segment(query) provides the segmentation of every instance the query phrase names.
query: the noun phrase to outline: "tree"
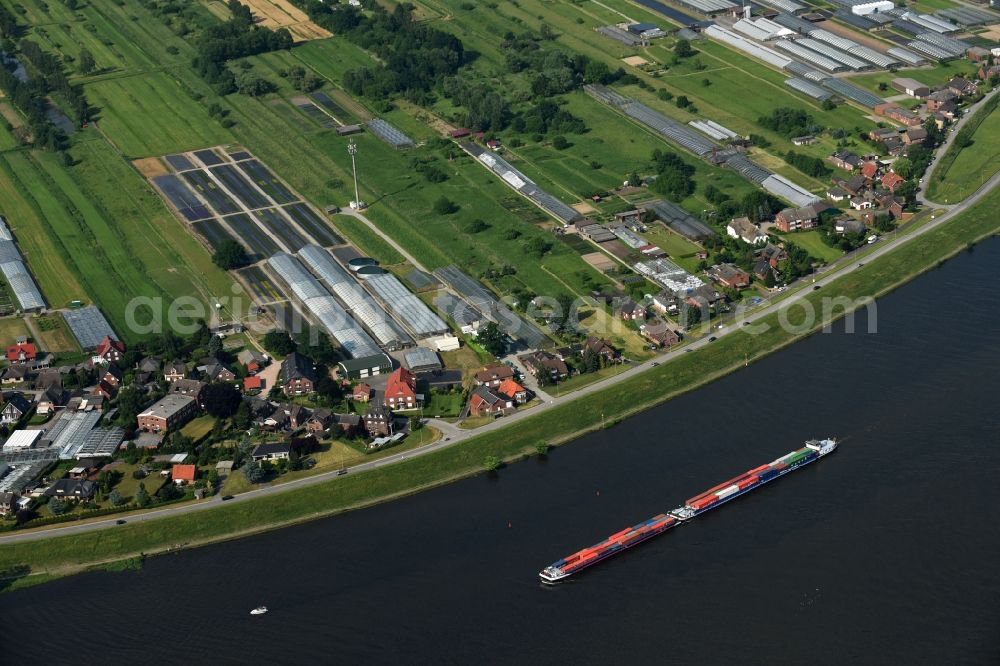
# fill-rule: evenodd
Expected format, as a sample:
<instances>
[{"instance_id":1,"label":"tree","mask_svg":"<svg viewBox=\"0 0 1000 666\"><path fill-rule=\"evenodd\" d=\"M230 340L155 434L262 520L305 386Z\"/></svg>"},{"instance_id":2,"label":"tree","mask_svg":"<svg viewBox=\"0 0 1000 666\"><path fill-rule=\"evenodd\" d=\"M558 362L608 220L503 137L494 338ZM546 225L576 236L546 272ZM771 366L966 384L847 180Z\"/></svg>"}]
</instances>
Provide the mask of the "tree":
<instances>
[{"instance_id":1,"label":"tree","mask_svg":"<svg viewBox=\"0 0 1000 666\"><path fill-rule=\"evenodd\" d=\"M459 211L459 206L446 197L443 196L436 200L433 206L433 211L439 215L449 215Z\"/></svg>"},{"instance_id":2,"label":"tree","mask_svg":"<svg viewBox=\"0 0 1000 666\"><path fill-rule=\"evenodd\" d=\"M266 333L263 339L263 346L269 352L277 356L286 356L297 350L297 344L286 331L276 329Z\"/></svg>"},{"instance_id":3,"label":"tree","mask_svg":"<svg viewBox=\"0 0 1000 666\"><path fill-rule=\"evenodd\" d=\"M121 425L126 426L133 426L136 420L137 415L141 412L145 405L146 399L141 390L135 386L128 386L121 390L118 396L117 406L118 410L117 422Z\"/></svg>"},{"instance_id":4,"label":"tree","mask_svg":"<svg viewBox=\"0 0 1000 666\"><path fill-rule=\"evenodd\" d=\"M410 432L414 432L418 430L422 427L422 421L420 417L416 415L409 416L409 428Z\"/></svg>"},{"instance_id":5,"label":"tree","mask_svg":"<svg viewBox=\"0 0 1000 666\"><path fill-rule=\"evenodd\" d=\"M569 147L570 143L564 136L558 135L560 136L555 136L552 140L552 146L558 150L563 150Z\"/></svg>"},{"instance_id":6,"label":"tree","mask_svg":"<svg viewBox=\"0 0 1000 666\"><path fill-rule=\"evenodd\" d=\"M483 464L486 471L492 472L497 470L500 466L502 461L499 457L490 455L486 457Z\"/></svg>"},{"instance_id":7,"label":"tree","mask_svg":"<svg viewBox=\"0 0 1000 666\"><path fill-rule=\"evenodd\" d=\"M265 477L265 471L257 461L250 460L240 469L248 482L256 484L260 482Z\"/></svg>"},{"instance_id":8,"label":"tree","mask_svg":"<svg viewBox=\"0 0 1000 666\"><path fill-rule=\"evenodd\" d=\"M675 98L675 105L679 108L686 108L692 106L690 101L685 95L681 95Z\"/></svg>"},{"instance_id":9,"label":"tree","mask_svg":"<svg viewBox=\"0 0 1000 666\"><path fill-rule=\"evenodd\" d=\"M681 58L686 58L695 55L697 52L691 45L689 41L685 39L679 39L673 49L674 54Z\"/></svg>"},{"instance_id":10,"label":"tree","mask_svg":"<svg viewBox=\"0 0 1000 666\"><path fill-rule=\"evenodd\" d=\"M151 500L146 488L144 482L140 482L134 498L137 506L141 508L148 506Z\"/></svg>"},{"instance_id":11,"label":"tree","mask_svg":"<svg viewBox=\"0 0 1000 666\"><path fill-rule=\"evenodd\" d=\"M235 427L240 430L245 431L250 427L251 421L251 415L249 403L245 401L241 401L234 415L233 420Z\"/></svg>"},{"instance_id":12,"label":"tree","mask_svg":"<svg viewBox=\"0 0 1000 666\"><path fill-rule=\"evenodd\" d=\"M913 164L909 158L905 157L899 157L892 163L892 171L904 179L909 179L913 177Z\"/></svg>"},{"instance_id":13,"label":"tree","mask_svg":"<svg viewBox=\"0 0 1000 666\"><path fill-rule=\"evenodd\" d=\"M69 509L69 504L65 501L57 497L53 497L47 504L50 512L55 516L60 516L65 514Z\"/></svg>"},{"instance_id":14,"label":"tree","mask_svg":"<svg viewBox=\"0 0 1000 666\"><path fill-rule=\"evenodd\" d=\"M111 491L108 497L111 504L116 507L125 504L126 500L124 496L116 489Z\"/></svg>"},{"instance_id":15,"label":"tree","mask_svg":"<svg viewBox=\"0 0 1000 666\"><path fill-rule=\"evenodd\" d=\"M208 414L217 418L227 418L233 416L239 407L242 400L242 395L235 385L227 383L211 383L204 387L201 394L202 406Z\"/></svg>"},{"instance_id":16,"label":"tree","mask_svg":"<svg viewBox=\"0 0 1000 666\"><path fill-rule=\"evenodd\" d=\"M535 444L535 448L536 452L539 456L543 456L547 454L549 449L548 443L544 441L540 441Z\"/></svg>"},{"instance_id":17,"label":"tree","mask_svg":"<svg viewBox=\"0 0 1000 666\"><path fill-rule=\"evenodd\" d=\"M239 268L248 265L250 261L249 257L243 245L236 241L228 238L220 243L213 254L212 260L216 265L225 270L229 270Z\"/></svg>"},{"instance_id":18,"label":"tree","mask_svg":"<svg viewBox=\"0 0 1000 666\"><path fill-rule=\"evenodd\" d=\"M80 74L87 75L94 71L96 64L92 54L86 49L81 49L78 59L78 70Z\"/></svg>"},{"instance_id":19,"label":"tree","mask_svg":"<svg viewBox=\"0 0 1000 666\"><path fill-rule=\"evenodd\" d=\"M241 94L257 97L267 94L276 90L276 86L270 81L259 76L251 71L243 71L236 75L235 83L237 91Z\"/></svg>"},{"instance_id":20,"label":"tree","mask_svg":"<svg viewBox=\"0 0 1000 666\"><path fill-rule=\"evenodd\" d=\"M506 350L506 336L496 322L491 321L480 327L476 338L480 345L488 352L495 357L499 357L503 356Z\"/></svg>"},{"instance_id":21,"label":"tree","mask_svg":"<svg viewBox=\"0 0 1000 666\"><path fill-rule=\"evenodd\" d=\"M344 395L339 382L330 377L328 372L322 375L317 381L315 385L315 390L317 394L331 402L339 402Z\"/></svg>"}]
</instances>

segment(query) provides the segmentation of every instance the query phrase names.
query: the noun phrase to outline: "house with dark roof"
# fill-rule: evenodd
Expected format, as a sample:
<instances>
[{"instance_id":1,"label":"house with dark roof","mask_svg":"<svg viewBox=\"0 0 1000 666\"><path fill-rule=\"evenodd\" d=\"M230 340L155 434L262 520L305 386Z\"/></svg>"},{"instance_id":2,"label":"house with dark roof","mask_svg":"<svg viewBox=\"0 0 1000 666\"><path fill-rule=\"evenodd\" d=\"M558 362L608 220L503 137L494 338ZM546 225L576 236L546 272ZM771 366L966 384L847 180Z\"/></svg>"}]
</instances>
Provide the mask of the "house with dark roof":
<instances>
[{"instance_id":1,"label":"house with dark roof","mask_svg":"<svg viewBox=\"0 0 1000 666\"><path fill-rule=\"evenodd\" d=\"M394 427L392 411L377 401L370 402L370 404L362 420L363 426L370 436L387 436L393 434Z\"/></svg>"},{"instance_id":2,"label":"house with dark roof","mask_svg":"<svg viewBox=\"0 0 1000 666\"><path fill-rule=\"evenodd\" d=\"M11 393L6 393L3 395L4 403L0 415L0 423L5 424L12 424L18 422L22 417L26 415L31 408L31 403L23 394L16 392Z\"/></svg>"},{"instance_id":3,"label":"house with dark roof","mask_svg":"<svg viewBox=\"0 0 1000 666\"><path fill-rule=\"evenodd\" d=\"M205 386L205 383L194 379L178 379L171 383L169 391L172 394L179 394L192 397L200 402L201 393Z\"/></svg>"},{"instance_id":4,"label":"house with dark roof","mask_svg":"<svg viewBox=\"0 0 1000 666\"><path fill-rule=\"evenodd\" d=\"M39 397L36 412L45 415L58 408L66 406L69 399L69 392L58 385L53 384L46 388Z\"/></svg>"},{"instance_id":5,"label":"house with dark roof","mask_svg":"<svg viewBox=\"0 0 1000 666\"><path fill-rule=\"evenodd\" d=\"M655 320L644 325L640 328L640 332L644 337L661 347L669 347L677 344L680 340L679 335L669 327L666 323L661 320Z\"/></svg>"},{"instance_id":6,"label":"house with dark roof","mask_svg":"<svg viewBox=\"0 0 1000 666\"><path fill-rule=\"evenodd\" d=\"M75 479L65 478L55 481L45 492L45 496L63 499L69 499L85 501L93 498L96 490L96 483L85 479Z\"/></svg>"},{"instance_id":7,"label":"house with dark roof","mask_svg":"<svg viewBox=\"0 0 1000 666\"><path fill-rule=\"evenodd\" d=\"M357 414L343 413L345 414L334 414L333 420L336 425L346 436L351 437L360 433L363 428L362 417Z\"/></svg>"},{"instance_id":8,"label":"house with dark roof","mask_svg":"<svg viewBox=\"0 0 1000 666\"><path fill-rule=\"evenodd\" d=\"M135 369L140 372L154 373L158 373L162 366L161 360L155 356L147 356L140 360Z\"/></svg>"},{"instance_id":9,"label":"house with dark roof","mask_svg":"<svg viewBox=\"0 0 1000 666\"><path fill-rule=\"evenodd\" d=\"M330 409L324 408L317 408L305 422L305 427L308 432L315 434L321 434L327 432L334 422L334 414Z\"/></svg>"},{"instance_id":10,"label":"house with dark roof","mask_svg":"<svg viewBox=\"0 0 1000 666\"><path fill-rule=\"evenodd\" d=\"M282 389L285 395L302 395L312 393L315 389L316 376L313 360L297 352L293 352L285 358L281 368L281 375Z\"/></svg>"},{"instance_id":11,"label":"house with dark roof","mask_svg":"<svg viewBox=\"0 0 1000 666\"><path fill-rule=\"evenodd\" d=\"M100 381L104 382L116 388L121 385L123 378L123 373L117 366L109 365L104 370L103 374L100 375Z\"/></svg>"},{"instance_id":12,"label":"house with dark roof","mask_svg":"<svg viewBox=\"0 0 1000 666\"><path fill-rule=\"evenodd\" d=\"M498 390L492 389L486 386L478 386L472 392L469 405L470 415L478 417L485 416L501 416L510 413L514 408L514 401L510 398L500 394Z\"/></svg>"},{"instance_id":13,"label":"house with dark roof","mask_svg":"<svg viewBox=\"0 0 1000 666\"><path fill-rule=\"evenodd\" d=\"M123 358L125 351L125 344L121 341L106 335L98 345L91 360L94 365L102 365L117 362Z\"/></svg>"},{"instance_id":14,"label":"house with dark roof","mask_svg":"<svg viewBox=\"0 0 1000 666\"><path fill-rule=\"evenodd\" d=\"M220 382L232 382L236 380L236 374L215 358L203 359L203 364L197 367L198 371L204 374L209 383Z\"/></svg>"},{"instance_id":15,"label":"house with dark roof","mask_svg":"<svg viewBox=\"0 0 1000 666\"><path fill-rule=\"evenodd\" d=\"M541 374L548 374L552 380L559 380L564 379L569 375L569 370L565 362L549 352L539 350L534 352L518 356L518 360L522 363L528 372L537 378Z\"/></svg>"},{"instance_id":16,"label":"house with dark roof","mask_svg":"<svg viewBox=\"0 0 1000 666\"><path fill-rule=\"evenodd\" d=\"M861 165L862 159L857 155L848 151L838 151L831 155L828 159L836 167L849 171L854 171Z\"/></svg>"},{"instance_id":17,"label":"house with dark roof","mask_svg":"<svg viewBox=\"0 0 1000 666\"><path fill-rule=\"evenodd\" d=\"M583 346L584 351L588 351L602 358L609 363L620 359L620 354L618 350L613 347L610 343L603 339L591 336L587 338Z\"/></svg>"},{"instance_id":18,"label":"house with dark roof","mask_svg":"<svg viewBox=\"0 0 1000 666\"><path fill-rule=\"evenodd\" d=\"M498 387L504 380L514 377L514 372L512 368L504 364L493 364L495 365L486 366L474 375L474 382L476 386L481 386Z\"/></svg>"},{"instance_id":19,"label":"house with dark roof","mask_svg":"<svg viewBox=\"0 0 1000 666\"><path fill-rule=\"evenodd\" d=\"M737 289L744 289L750 285L750 275L733 264L720 264L708 268L706 272L710 278L728 288Z\"/></svg>"},{"instance_id":20,"label":"house with dark roof","mask_svg":"<svg viewBox=\"0 0 1000 666\"><path fill-rule=\"evenodd\" d=\"M275 443L266 443L257 445L251 452L252 459L256 462L266 462L271 461L286 460L290 458L292 449L290 442L279 442Z\"/></svg>"},{"instance_id":21,"label":"house with dark roof","mask_svg":"<svg viewBox=\"0 0 1000 666\"><path fill-rule=\"evenodd\" d=\"M187 373L187 369L186 365L183 361L174 359L164 369L164 378L169 384L185 378Z\"/></svg>"}]
</instances>

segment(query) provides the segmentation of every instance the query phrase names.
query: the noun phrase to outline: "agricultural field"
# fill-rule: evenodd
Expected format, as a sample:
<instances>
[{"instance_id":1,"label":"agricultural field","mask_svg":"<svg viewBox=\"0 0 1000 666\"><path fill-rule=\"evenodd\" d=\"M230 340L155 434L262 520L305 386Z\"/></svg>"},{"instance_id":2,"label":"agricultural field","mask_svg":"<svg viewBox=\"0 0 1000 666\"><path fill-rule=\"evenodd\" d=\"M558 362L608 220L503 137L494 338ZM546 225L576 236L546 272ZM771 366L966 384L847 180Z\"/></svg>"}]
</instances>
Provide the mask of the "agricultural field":
<instances>
[{"instance_id":1,"label":"agricultural field","mask_svg":"<svg viewBox=\"0 0 1000 666\"><path fill-rule=\"evenodd\" d=\"M14 344L17 338L23 336L30 338L33 337L23 318L19 316L0 317L0 345L6 346Z\"/></svg>"},{"instance_id":2,"label":"agricultural field","mask_svg":"<svg viewBox=\"0 0 1000 666\"><path fill-rule=\"evenodd\" d=\"M903 77L914 79L932 88L943 84L956 76L976 77L975 73L978 67L971 63L964 61L950 61L922 67L903 70L896 73L886 71L882 72L854 75L849 78L850 82L884 96L892 96L901 94L890 86L892 79ZM879 84L886 84L887 90L883 91L879 90Z\"/></svg>"},{"instance_id":3,"label":"agricultural field","mask_svg":"<svg viewBox=\"0 0 1000 666\"><path fill-rule=\"evenodd\" d=\"M50 153L26 151L0 154L0 193L7 195L0 199L0 213L7 218L44 295L53 306L61 307L71 300L96 301L104 310L116 331L126 340L134 339L126 327L124 309L129 300L136 297L161 297L169 302L172 298L195 295L204 299L231 293L232 280L212 264L206 251L188 233L183 233L177 222L142 179L106 142L95 137L78 140L73 152L78 164L67 169Z\"/></svg>"},{"instance_id":4,"label":"agricultural field","mask_svg":"<svg viewBox=\"0 0 1000 666\"><path fill-rule=\"evenodd\" d=\"M13 134L12 131L7 129L7 123L0 119L0 152L12 149L18 147L19 143Z\"/></svg>"},{"instance_id":5,"label":"agricultural field","mask_svg":"<svg viewBox=\"0 0 1000 666\"><path fill-rule=\"evenodd\" d=\"M203 147L232 141L232 134L209 116L205 108L191 100L192 90L169 72L159 71L124 77L107 79L86 85L86 93L91 104L99 108L98 124L128 158L138 158Z\"/></svg>"},{"instance_id":6,"label":"agricultural field","mask_svg":"<svg viewBox=\"0 0 1000 666\"><path fill-rule=\"evenodd\" d=\"M1000 108L996 108L987 113L972 135L972 143L964 148L956 150L958 144L953 144L944 157L940 160L927 189L927 197L939 202L958 201L966 197L980 187L1000 169ZM976 122L979 118L974 116L969 122ZM985 112L988 109L981 109L977 114Z\"/></svg>"},{"instance_id":7,"label":"agricultural field","mask_svg":"<svg viewBox=\"0 0 1000 666\"><path fill-rule=\"evenodd\" d=\"M59 313L31 317L32 324L39 332L43 348L52 352L72 353L81 351L79 345L65 321Z\"/></svg>"}]
</instances>

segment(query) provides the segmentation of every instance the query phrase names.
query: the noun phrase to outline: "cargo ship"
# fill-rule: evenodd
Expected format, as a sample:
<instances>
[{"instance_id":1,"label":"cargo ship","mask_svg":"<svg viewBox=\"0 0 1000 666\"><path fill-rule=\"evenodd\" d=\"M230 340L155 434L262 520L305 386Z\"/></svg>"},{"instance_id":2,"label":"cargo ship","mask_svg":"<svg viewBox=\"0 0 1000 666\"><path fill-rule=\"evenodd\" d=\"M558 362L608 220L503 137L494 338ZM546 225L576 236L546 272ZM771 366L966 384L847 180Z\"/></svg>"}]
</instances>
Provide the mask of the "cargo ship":
<instances>
[{"instance_id":1,"label":"cargo ship","mask_svg":"<svg viewBox=\"0 0 1000 666\"><path fill-rule=\"evenodd\" d=\"M598 543L554 562L539 573L542 583L555 584L595 564L649 539L788 473L809 464L834 451L837 447L836 439L809 440L804 446L783 456L768 464L757 467L688 499L682 506L615 533Z\"/></svg>"}]
</instances>

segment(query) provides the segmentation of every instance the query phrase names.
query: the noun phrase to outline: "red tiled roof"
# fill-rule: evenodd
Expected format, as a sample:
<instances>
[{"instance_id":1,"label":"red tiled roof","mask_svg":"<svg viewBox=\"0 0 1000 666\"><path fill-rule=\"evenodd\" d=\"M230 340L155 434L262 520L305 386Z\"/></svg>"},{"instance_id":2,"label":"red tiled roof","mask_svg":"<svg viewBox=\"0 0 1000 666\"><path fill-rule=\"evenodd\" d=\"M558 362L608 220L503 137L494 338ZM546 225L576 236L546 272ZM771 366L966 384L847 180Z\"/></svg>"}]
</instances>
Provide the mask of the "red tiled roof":
<instances>
[{"instance_id":1,"label":"red tiled roof","mask_svg":"<svg viewBox=\"0 0 1000 666\"><path fill-rule=\"evenodd\" d=\"M512 399L519 393L525 392L525 388L512 379L505 379L497 388L498 392Z\"/></svg>"},{"instance_id":2,"label":"red tiled roof","mask_svg":"<svg viewBox=\"0 0 1000 666\"><path fill-rule=\"evenodd\" d=\"M258 376L249 376L244 379L244 390L256 390L264 388L264 379Z\"/></svg>"},{"instance_id":3,"label":"red tiled roof","mask_svg":"<svg viewBox=\"0 0 1000 666\"><path fill-rule=\"evenodd\" d=\"M861 172L865 177L870 178L874 177L878 171L878 164L870 161L863 164L861 168Z\"/></svg>"},{"instance_id":4,"label":"red tiled roof","mask_svg":"<svg viewBox=\"0 0 1000 666\"><path fill-rule=\"evenodd\" d=\"M118 340L114 340L109 336L105 336L97 348L97 355L103 357L112 349L114 349L121 353L124 353L125 349L124 343Z\"/></svg>"},{"instance_id":5,"label":"red tiled roof","mask_svg":"<svg viewBox=\"0 0 1000 666\"><path fill-rule=\"evenodd\" d=\"M173 480L183 480L193 482L195 479L197 468L195 464L176 464L172 466L171 476Z\"/></svg>"},{"instance_id":6,"label":"red tiled roof","mask_svg":"<svg viewBox=\"0 0 1000 666\"><path fill-rule=\"evenodd\" d=\"M22 343L8 347L6 351L6 357L8 361L16 361L20 360L22 353L27 361L35 359L37 352L36 346L32 343Z\"/></svg>"},{"instance_id":7,"label":"red tiled roof","mask_svg":"<svg viewBox=\"0 0 1000 666\"><path fill-rule=\"evenodd\" d=\"M891 172L884 175L882 179L882 186L892 191L905 180L897 174Z\"/></svg>"},{"instance_id":8,"label":"red tiled roof","mask_svg":"<svg viewBox=\"0 0 1000 666\"><path fill-rule=\"evenodd\" d=\"M416 378L414 374L405 368L400 367L390 375L386 386L385 393L386 399L397 398L415 397Z\"/></svg>"}]
</instances>

